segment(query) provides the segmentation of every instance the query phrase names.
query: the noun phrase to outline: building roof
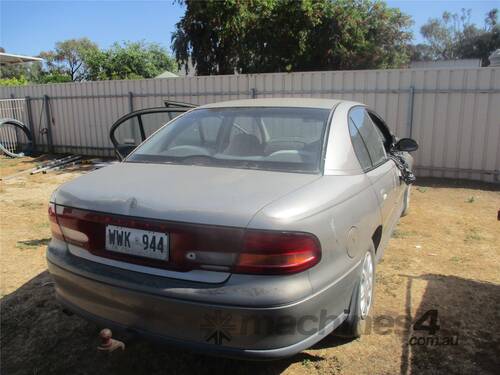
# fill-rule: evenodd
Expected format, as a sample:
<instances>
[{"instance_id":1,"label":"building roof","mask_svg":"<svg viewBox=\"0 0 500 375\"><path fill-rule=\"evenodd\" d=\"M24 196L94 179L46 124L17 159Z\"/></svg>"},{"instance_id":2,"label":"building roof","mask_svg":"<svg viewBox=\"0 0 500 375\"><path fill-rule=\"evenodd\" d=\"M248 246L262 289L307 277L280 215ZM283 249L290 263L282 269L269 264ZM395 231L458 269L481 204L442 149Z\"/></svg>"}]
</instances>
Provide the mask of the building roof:
<instances>
[{"instance_id":1,"label":"building roof","mask_svg":"<svg viewBox=\"0 0 500 375\"><path fill-rule=\"evenodd\" d=\"M202 106L204 108L238 107L290 107L313 108L318 108L331 109L343 100L316 98L262 98L260 99L249 99L228 101L213 103Z\"/></svg>"},{"instance_id":2,"label":"building roof","mask_svg":"<svg viewBox=\"0 0 500 375\"><path fill-rule=\"evenodd\" d=\"M165 71L160 74L154 77L155 78L175 78L179 77L178 75L169 71Z\"/></svg>"},{"instance_id":3,"label":"building roof","mask_svg":"<svg viewBox=\"0 0 500 375\"><path fill-rule=\"evenodd\" d=\"M3 52L0 52L0 65L18 64L23 63L39 61L43 61L43 59L36 57L27 56L11 54Z\"/></svg>"}]
</instances>

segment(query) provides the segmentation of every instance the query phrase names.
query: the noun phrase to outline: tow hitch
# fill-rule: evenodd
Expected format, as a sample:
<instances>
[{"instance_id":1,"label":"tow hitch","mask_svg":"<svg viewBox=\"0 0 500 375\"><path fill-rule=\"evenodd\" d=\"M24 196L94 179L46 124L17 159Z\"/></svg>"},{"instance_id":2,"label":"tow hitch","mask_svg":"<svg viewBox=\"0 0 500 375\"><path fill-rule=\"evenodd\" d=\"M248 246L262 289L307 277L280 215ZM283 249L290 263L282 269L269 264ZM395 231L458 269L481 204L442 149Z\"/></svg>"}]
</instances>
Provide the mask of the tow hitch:
<instances>
[{"instance_id":1,"label":"tow hitch","mask_svg":"<svg viewBox=\"0 0 500 375\"><path fill-rule=\"evenodd\" d=\"M112 332L110 329L106 328L100 331L99 336L101 340L101 344L96 348L100 351L104 351L109 353L114 351L119 348L120 348L125 351L125 346L124 342L117 340L112 338Z\"/></svg>"}]
</instances>

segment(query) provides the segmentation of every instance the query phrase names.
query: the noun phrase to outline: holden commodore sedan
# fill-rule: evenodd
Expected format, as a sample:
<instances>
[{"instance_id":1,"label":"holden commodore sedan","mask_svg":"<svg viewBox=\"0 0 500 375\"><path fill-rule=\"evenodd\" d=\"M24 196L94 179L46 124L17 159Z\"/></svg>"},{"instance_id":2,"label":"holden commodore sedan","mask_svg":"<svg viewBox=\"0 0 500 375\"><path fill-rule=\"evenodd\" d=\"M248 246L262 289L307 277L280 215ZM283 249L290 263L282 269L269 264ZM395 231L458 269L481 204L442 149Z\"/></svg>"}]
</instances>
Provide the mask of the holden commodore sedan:
<instances>
[{"instance_id":1,"label":"holden commodore sedan","mask_svg":"<svg viewBox=\"0 0 500 375\"><path fill-rule=\"evenodd\" d=\"M210 104L187 111L156 131L120 163L87 174L63 185L54 192L49 205L49 216L53 236L47 251L48 266L56 287L56 296L64 308L105 326L129 331L177 345L217 355L267 359L289 356L306 349L339 327L345 335L356 337L361 334L372 304L376 265L400 216L409 209L408 175L413 161L407 152L417 149L416 143L407 137L397 141L381 118L363 104L335 99L291 99L253 99Z\"/></svg>"}]
</instances>

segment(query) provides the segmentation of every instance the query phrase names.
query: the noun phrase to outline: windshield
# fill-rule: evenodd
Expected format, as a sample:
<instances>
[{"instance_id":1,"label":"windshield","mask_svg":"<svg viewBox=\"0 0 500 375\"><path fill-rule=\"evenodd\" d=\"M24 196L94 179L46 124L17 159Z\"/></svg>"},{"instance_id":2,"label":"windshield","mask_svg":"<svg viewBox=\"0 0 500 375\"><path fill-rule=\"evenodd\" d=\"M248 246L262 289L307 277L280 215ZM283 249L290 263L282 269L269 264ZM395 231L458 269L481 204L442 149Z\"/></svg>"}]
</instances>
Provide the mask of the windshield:
<instances>
[{"instance_id":1,"label":"windshield","mask_svg":"<svg viewBox=\"0 0 500 375\"><path fill-rule=\"evenodd\" d=\"M162 128L137 149L127 158L126 162L142 162L190 164L298 172L319 172L320 159L324 134L329 113L328 109L301 108L249 107L247 108L232 108L198 109L181 116Z\"/></svg>"}]
</instances>

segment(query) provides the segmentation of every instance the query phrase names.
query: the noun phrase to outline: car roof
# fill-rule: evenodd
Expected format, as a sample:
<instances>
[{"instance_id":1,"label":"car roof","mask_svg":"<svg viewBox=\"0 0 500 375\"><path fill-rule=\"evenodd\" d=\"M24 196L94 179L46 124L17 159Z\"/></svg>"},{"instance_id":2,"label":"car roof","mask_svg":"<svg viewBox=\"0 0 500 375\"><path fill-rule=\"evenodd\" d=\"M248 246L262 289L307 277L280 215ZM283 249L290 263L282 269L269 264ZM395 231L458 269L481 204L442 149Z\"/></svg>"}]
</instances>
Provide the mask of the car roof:
<instances>
[{"instance_id":1,"label":"car roof","mask_svg":"<svg viewBox=\"0 0 500 375\"><path fill-rule=\"evenodd\" d=\"M227 101L208 104L198 107L199 108L219 108L242 107L288 107L311 108L331 109L340 103L346 103L352 105L364 105L359 103L343 100L319 98L268 98L250 99Z\"/></svg>"}]
</instances>

